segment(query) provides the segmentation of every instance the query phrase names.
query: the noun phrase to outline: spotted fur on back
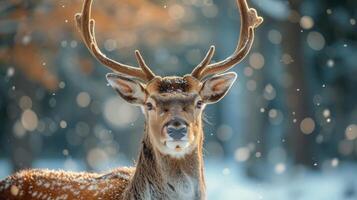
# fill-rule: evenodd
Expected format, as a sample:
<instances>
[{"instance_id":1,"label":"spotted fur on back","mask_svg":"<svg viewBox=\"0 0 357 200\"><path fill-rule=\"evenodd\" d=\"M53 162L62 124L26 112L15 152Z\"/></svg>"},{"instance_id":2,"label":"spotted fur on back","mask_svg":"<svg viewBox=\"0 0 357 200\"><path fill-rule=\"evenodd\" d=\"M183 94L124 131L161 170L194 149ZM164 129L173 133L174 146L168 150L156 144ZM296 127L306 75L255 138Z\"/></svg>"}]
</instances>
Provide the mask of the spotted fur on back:
<instances>
[{"instance_id":1,"label":"spotted fur on back","mask_svg":"<svg viewBox=\"0 0 357 200\"><path fill-rule=\"evenodd\" d=\"M0 200L6 200L24 199L28 200L32 199L53 200L81 199L85 200L96 199L121 199L121 195L128 184L135 169L131 168L119 168L107 174L85 173L81 173L47 170L41 170L37 169L33 170L27 170L21 171L11 176L0 182Z\"/></svg>"}]
</instances>

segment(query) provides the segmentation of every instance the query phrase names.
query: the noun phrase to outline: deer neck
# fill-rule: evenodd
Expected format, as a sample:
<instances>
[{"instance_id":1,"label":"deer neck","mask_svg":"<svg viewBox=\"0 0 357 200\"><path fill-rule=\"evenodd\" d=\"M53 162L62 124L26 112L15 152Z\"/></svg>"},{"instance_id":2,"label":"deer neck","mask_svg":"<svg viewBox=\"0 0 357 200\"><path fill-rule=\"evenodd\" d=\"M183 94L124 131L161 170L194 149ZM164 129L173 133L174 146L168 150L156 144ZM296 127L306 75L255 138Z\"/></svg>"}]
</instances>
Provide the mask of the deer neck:
<instances>
[{"instance_id":1,"label":"deer neck","mask_svg":"<svg viewBox=\"0 0 357 200\"><path fill-rule=\"evenodd\" d=\"M199 143L195 149L184 157L179 159L172 158L157 151L150 140L147 127L145 133L141 146L141 151L140 151L135 173L124 195L125 199L201 199L205 199L205 184L203 171L204 169L202 155L203 134L197 134L201 136Z\"/></svg>"}]
</instances>

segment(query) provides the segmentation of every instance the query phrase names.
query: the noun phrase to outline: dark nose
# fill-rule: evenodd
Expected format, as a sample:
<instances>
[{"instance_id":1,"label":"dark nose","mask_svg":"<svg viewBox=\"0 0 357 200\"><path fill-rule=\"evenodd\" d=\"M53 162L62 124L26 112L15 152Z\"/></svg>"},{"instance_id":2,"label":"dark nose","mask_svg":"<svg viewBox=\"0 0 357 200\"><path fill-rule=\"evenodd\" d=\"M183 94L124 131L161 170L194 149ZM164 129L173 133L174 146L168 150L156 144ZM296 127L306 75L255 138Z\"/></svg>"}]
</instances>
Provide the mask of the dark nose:
<instances>
[{"instance_id":1,"label":"dark nose","mask_svg":"<svg viewBox=\"0 0 357 200\"><path fill-rule=\"evenodd\" d=\"M182 120L178 120L177 119L170 121L167 125L167 132L170 137L175 140L179 140L183 138L187 133L187 127L186 123Z\"/></svg>"}]
</instances>

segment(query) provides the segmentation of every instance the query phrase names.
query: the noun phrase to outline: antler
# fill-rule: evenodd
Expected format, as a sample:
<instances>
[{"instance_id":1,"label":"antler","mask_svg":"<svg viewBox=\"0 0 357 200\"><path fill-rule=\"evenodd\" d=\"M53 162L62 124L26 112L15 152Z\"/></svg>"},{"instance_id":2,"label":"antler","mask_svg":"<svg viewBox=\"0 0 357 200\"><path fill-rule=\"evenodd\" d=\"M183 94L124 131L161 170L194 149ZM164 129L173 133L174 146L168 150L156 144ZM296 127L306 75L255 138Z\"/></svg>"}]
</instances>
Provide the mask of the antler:
<instances>
[{"instance_id":1,"label":"antler","mask_svg":"<svg viewBox=\"0 0 357 200\"><path fill-rule=\"evenodd\" d=\"M142 56L138 50L135 51L136 58L139 64L140 68L127 65L117 62L107 57L101 51L98 46L95 38L95 34L94 30L95 26L95 20L91 18L91 12L92 0L85 0L83 6L82 12L75 15L76 24L81 33L83 41L84 41L87 47L94 56L104 65L116 72L131 76L139 79L143 81L147 82L153 79L155 75L146 64Z\"/></svg>"},{"instance_id":2,"label":"antler","mask_svg":"<svg viewBox=\"0 0 357 200\"><path fill-rule=\"evenodd\" d=\"M240 38L236 49L233 54L224 60L214 63L210 64L213 55L215 50L215 46L211 46L206 56L200 64L195 68L191 74L194 77L201 80L210 75L221 73L230 69L236 64L240 62L249 52L253 43L254 39L254 29L258 27L263 21L263 18L258 16L256 10L248 7L246 0L236 0L240 11L241 21L241 25Z\"/></svg>"}]
</instances>

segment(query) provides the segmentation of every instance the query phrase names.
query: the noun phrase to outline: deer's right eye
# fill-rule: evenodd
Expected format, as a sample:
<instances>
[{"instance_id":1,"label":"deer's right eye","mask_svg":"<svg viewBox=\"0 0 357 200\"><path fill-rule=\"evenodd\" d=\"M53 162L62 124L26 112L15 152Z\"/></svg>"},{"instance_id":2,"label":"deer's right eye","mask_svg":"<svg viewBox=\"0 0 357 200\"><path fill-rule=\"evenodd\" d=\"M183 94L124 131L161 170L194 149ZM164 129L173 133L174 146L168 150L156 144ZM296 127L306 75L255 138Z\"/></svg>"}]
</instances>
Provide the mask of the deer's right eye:
<instances>
[{"instance_id":1,"label":"deer's right eye","mask_svg":"<svg viewBox=\"0 0 357 200\"><path fill-rule=\"evenodd\" d=\"M201 100L196 103L196 108L201 109L203 104L203 100L202 102Z\"/></svg>"},{"instance_id":2,"label":"deer's right eye","mask_svg":"<svg viewBox=\"0 0 357 200\"><path fill-rule=\"evenodd\" d=\"M152 103L146 103L147 110L150 110L148 111L153 110L153 106Z\"/></svg>"}]
</instances>

